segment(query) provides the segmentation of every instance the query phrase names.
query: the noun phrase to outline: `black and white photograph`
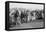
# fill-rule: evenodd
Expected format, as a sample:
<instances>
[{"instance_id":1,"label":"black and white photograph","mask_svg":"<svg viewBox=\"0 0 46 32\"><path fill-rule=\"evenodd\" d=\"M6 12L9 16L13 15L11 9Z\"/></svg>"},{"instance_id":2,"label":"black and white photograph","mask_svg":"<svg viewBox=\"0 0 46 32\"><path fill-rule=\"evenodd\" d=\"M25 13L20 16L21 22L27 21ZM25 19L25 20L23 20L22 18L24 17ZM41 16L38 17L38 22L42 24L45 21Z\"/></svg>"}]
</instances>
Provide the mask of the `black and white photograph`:
<instances>
[{"instance_id":1,"label":"black and white photograph","mask_svg":"<svg viewBox=\"0 0 46 32\"><path fill-rule=\"evenodd\" d=\"M9 29L7 30L18 30L21 29L19 30L24 29L34 29L45 28L45 12L44 7L45 9L44 3L39 3L27 2L9 2L6 8L7 13L6 14L6 26L4 27L8 28L5 30Z\"/></svg>"}]
</instances>

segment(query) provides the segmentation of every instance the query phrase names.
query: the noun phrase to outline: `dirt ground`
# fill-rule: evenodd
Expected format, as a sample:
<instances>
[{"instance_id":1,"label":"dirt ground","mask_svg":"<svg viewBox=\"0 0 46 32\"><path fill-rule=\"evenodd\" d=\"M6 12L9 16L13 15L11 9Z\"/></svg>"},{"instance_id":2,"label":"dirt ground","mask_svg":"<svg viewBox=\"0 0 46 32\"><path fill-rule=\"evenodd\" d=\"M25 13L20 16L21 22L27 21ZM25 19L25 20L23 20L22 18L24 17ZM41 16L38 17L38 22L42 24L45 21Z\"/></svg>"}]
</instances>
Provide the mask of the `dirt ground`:
<instances>
[{"instance_id":1,"label":"dirt ground","mask_svg":"<svg viewBox=\"0 0 46 32\"><path fill-rule=\"evenodd\" d=\"M44 21L42 20L35 20L33 21L32 21L28 23L22 23L24 24L14 26L8 29L19 29L30 28L38 28L43 27L44 23Z\"/></svg>"}]
</instances>

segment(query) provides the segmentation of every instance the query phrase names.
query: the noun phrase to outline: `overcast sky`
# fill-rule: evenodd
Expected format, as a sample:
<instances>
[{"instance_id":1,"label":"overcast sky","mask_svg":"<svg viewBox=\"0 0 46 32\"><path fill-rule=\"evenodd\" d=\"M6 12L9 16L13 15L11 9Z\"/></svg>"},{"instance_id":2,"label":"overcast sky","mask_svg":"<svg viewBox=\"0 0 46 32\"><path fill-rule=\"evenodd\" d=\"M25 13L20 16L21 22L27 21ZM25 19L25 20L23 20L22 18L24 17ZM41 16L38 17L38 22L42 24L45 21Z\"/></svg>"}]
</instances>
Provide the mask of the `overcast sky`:
<instances>
[{"instance_id":1,"label":"overcast sky","mask_svg":"<svg viewBox=\"0 0 46 32\"><path fill-rule=\"evenodd\" d=\"M41 9L39 10L43 9L43 5L37 4L29 4L17 3L10 3L10 9L13 8L17 8L15 7L20 8L24 8L32 10Z\"/></svg>"}]
</instances>

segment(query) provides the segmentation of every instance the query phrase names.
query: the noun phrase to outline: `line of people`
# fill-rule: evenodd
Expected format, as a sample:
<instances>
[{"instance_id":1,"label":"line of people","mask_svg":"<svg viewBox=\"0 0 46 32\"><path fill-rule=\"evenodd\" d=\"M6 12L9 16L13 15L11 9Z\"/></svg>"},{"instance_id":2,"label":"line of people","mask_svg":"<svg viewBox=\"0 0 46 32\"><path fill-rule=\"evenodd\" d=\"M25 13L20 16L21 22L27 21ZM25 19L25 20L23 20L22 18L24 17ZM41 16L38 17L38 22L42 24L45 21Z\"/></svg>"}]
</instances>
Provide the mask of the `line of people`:
<instances>
[{"instance_id":1,"label":"line of people","mask_svg":"<svg viewBox=\"0 0 46 32\"><path fill-rule=\"evenodd\" d=\"M21 11L17 9L12 9L12 10L9 14L9 15L11 19L12 24L19 25L21 25L23 23L27 23L33 21L31 20L36 20L36 18L37 16L35 15L39 13L28 11L30 10L24 11L26 10L22 11L24 10Z\"/></svg>"}]
</instances>

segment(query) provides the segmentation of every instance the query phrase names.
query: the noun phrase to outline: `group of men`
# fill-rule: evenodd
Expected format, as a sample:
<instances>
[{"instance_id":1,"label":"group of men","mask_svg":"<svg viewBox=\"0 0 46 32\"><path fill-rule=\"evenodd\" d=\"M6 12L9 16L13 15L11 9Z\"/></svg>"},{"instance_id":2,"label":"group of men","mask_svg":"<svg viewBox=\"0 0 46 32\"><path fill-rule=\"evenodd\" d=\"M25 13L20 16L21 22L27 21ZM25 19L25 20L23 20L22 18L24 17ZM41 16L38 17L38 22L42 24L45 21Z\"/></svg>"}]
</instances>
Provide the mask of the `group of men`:
<instances>
[{"instance_id":1,"label":"group of men","mask_svg":"<svg viewBox=\"0 0 46 32\"><path fill-rule=\"evenodd\" d=\"M32 20L35 20L36 19L36 15L35 14L37 13L33 12L33 16L32 16L30 11L29 10L25 11L26 10L22 11L24 10L21 11L17 9L11 9L13 10L9 13L10 19L12 23L12 24L16 24L16 25L29 22Z\"/></svg>"}]
</instances>

